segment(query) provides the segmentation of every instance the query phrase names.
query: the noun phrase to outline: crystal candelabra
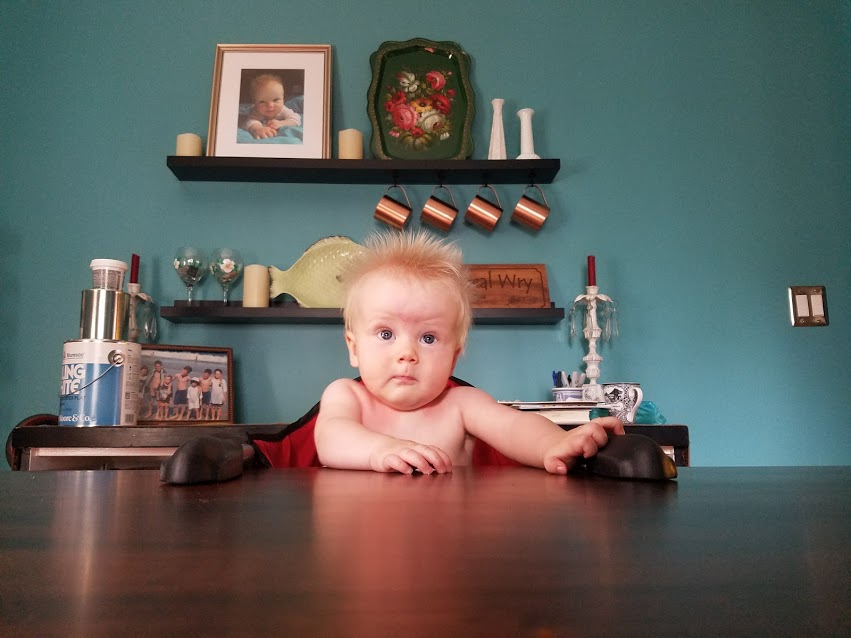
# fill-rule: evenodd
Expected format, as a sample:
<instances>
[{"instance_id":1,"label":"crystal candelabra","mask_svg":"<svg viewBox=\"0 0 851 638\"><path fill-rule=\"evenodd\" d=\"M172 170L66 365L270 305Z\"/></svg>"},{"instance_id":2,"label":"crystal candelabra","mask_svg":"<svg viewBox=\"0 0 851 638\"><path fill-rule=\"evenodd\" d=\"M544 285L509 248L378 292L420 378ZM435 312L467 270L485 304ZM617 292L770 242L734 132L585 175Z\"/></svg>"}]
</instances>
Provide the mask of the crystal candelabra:
<instances>
[{"instance_id":1,"label":"crystal candelabra","mask_svg":"<svg viewBox=\"0 0 851 638\"><path fill-rule=\"evenodd\" d=\"M588 256L588 280L589 284L586 288L586 293L576 297L571 305L569 313L570 336L574 337L576 333L576 313L578 308L584 305L583 326L583 336L588 342L588 354L582 359L586 364L586 372L587 383L583 389L583 400L602 402L604 398L601 387L597 382L600 376L600 364L603 359L597 351L597 343L601 336L607 341L618 334L616 311L617 303L607 295L601 294L596 284L594 256ZM604 329L600 327L598 320L598 309L604 320Z\"/></svg>"}]
</instances>

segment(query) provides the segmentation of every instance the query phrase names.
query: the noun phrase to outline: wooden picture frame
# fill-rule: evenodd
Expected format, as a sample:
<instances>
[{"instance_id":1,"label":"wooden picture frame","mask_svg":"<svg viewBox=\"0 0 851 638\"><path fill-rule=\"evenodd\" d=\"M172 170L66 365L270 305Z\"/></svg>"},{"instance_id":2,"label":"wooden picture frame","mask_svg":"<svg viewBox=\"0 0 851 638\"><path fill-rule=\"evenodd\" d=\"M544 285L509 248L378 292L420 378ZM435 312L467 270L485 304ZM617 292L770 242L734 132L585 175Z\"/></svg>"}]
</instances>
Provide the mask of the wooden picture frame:
<instances>
[{"instance_id":1,"label":"wooden picture frame","mask_svg":"<svg viewBox=\"0 0 851 638\"><path fill-rule=\"evenodd\" d=\"M330 119L331 115L331 45L310 45L218 44L216 50L207 143L207 156L328 159L331 155Z\"/></svg>"},{"instance_id":2,"label":"wooden picture frame","mask_svg":"<svg viewBox=\"0 0 851 638\"><path fill-rule=\"evenodd\" d=\"M233 357L231 348L156 344L142 344L142 356L140 372L140 396L136 421L140 425L229 425L234 423Z\"/></svg>"}]
</instances>

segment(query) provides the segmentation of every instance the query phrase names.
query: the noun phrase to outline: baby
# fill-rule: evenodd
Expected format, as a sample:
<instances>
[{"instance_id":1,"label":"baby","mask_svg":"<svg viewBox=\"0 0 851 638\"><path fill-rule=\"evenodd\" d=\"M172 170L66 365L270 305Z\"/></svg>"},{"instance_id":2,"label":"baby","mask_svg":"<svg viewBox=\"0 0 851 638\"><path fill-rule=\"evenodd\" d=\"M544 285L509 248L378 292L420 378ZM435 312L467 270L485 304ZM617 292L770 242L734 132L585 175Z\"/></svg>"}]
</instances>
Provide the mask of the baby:
<instances>
[{"instance_id":1,"label":"baby","mask_svg":"<svg viewBox=\"0 0 851 638\"><path fill-rule=\"evenodd\" d=\"M279 128L301 125L301 115L284 105L284 88L283 83L279 77L271 74L262 74L253 79L250 86L252 99L254 104L246 119L241 123L240 127L249 132L256 139L264 139L276 136Z\"/></svg>"},{"instance_id":2,"label":"baby","mask_svg":"<svg viewBox=\"0 0 851 638\"><path fill-rule=\"evenodd\" d=\"M346 274L345 337L351 365L359 369L362 383L347 378L333 381L323 393L314 435L320 462L329 467L406 473L444 473L471 463L474 442L477 437L512 459L557 474L565 474L577 458L593 456L608 441L608 433L623 434L623 425L616 417L602 417L567 432L540 415L525 413L499 403L482 390L470 386L446 387L464 347L472 319L471 298L473 291L457 247L427 234L392 233L370 237L366 243L367 251Z\"/></svg>"}]
</instances>

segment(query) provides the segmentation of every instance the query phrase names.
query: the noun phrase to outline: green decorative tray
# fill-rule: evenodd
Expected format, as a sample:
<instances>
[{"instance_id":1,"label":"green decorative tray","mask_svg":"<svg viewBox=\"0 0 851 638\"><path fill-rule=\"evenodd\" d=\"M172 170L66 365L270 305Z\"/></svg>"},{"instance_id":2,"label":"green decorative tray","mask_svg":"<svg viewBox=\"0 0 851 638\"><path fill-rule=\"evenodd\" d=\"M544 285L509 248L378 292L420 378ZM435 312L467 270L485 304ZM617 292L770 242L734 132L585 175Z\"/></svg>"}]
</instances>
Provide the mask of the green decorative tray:
<instances>
[{"instance_id":1,"label":"green decorative tray","mask_svg":"<svg viewBox=\"0 0 851 638\"><path fill-rule=\"evenodd\" d=\"M371 151L377 159L433 160L470 158L473 148L471 132L475 99L469 79L470 59L454 42L437 42L419 38L402 42L386 41L370 57L372 79L366 104L372 126Z\"/></svg>"}]
</instances>

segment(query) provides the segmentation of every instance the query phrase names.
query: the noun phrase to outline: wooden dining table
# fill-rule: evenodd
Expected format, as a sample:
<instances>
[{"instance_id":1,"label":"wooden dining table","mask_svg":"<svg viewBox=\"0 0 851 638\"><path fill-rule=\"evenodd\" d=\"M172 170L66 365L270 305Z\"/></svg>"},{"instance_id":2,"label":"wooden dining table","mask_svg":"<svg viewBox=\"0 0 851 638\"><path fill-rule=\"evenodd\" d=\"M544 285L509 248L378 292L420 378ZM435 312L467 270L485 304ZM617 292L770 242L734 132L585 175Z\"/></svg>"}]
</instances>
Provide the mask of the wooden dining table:
<instances>
[{"instance_id":1,"label":"wooden dining table","mask_svg":"<svg viewBox=\"0 0 851 638\"><path fill-rule=\"evenodd\" d=\"M258 470L226 483L184 486L162 484L156 470L0 472L0 636L533 636L851 636L851 467L799 467L681 468L678 480L661 482L625 481L582 475L557 476L526 468L460 468L448 475L411 476L325 469Z\"/></svg>"}]
</instances>

